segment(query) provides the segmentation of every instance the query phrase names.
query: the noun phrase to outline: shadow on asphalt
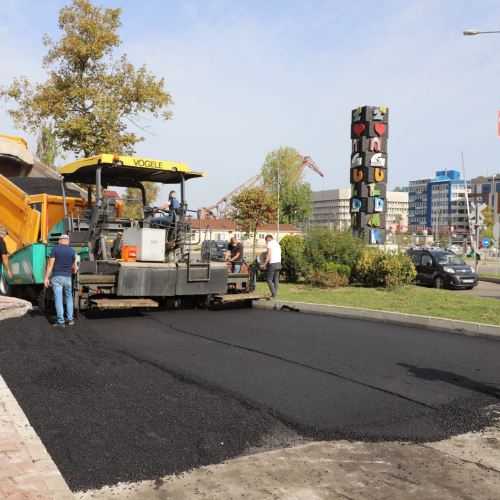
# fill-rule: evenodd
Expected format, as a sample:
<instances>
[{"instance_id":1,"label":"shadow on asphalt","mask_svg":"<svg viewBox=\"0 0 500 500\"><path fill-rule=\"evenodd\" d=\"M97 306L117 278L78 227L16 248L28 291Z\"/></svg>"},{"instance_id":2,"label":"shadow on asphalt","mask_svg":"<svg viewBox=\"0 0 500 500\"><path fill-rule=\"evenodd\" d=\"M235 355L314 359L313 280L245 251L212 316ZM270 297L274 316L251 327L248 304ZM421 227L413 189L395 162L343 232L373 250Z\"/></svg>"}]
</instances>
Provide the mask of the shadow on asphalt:
<instances>
[{"instance_id":1,"label":"shadow on asphalt","mask_svg":"<svg viewBox=\"0 0 500 500\"><path fill-rule=\"evenodd\" d=\"M423 368L403 363L397 363L398 365L407 369L409 373L418 378L430 381L441 381L472 391L494 397L500 400L500 388L491 385L478 382L470 378L459 375L452 372L429 368Z\"/></svg>"}]
</instances>

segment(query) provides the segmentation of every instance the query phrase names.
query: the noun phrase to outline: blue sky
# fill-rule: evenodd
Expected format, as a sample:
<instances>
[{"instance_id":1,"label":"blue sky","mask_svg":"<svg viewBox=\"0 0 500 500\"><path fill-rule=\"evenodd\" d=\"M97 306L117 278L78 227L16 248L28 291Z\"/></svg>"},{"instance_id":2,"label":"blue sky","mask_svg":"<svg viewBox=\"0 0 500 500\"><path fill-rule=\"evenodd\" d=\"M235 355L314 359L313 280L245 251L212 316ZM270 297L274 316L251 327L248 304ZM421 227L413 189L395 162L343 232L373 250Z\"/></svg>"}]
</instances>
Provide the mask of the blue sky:
<instances>
[{"instance_id":1,"label":"blue sky","mask_svg":"<svg viewBox=\"0 0 500 500\"><path fill-rule=\"evenodd\" d=\"M436 170L460 168L460 151L464 150L467 177L497 172L500 149L497 133L497 112L500 108L500 35L462 36L463 28L486 30L500 29L500 2L491 0L349 1L228 1L99 0L100 5L122 8L122 46L117 53L126 52L133 64L146 64L157 76L163 76L175 102L171 122L147 120L151 131L136 149L140 155L189 163L193 169L206 171L207 178L190 182L190 200L192 208L212 203L259 171L267 152L281 145L290 145L313 158L326 175L323 179L309 171L306 177L315 190L349 186L350 148L350 110L360 105L386 105L390 108L389 186L404 185L411 179L433 175ZM44 33L57 37L57 14L64 1L0 0L0 42L2 49L0 84L8 84L14 76L24 74L36 82L45 76L40 64L45 49L40 43ZM3 103L0 112L0 133L23 135L15 130Z\"/></svg>"}]
</instances>

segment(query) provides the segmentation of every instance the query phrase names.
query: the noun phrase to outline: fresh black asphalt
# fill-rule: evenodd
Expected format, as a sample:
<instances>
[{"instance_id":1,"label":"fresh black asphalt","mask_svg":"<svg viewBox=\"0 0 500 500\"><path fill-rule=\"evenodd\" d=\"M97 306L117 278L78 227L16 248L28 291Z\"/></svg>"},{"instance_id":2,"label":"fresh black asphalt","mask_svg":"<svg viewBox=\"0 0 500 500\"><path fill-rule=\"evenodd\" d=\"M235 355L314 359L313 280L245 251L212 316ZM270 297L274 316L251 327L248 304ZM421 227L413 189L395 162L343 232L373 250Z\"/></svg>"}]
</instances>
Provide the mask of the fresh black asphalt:
<instances>
[{"instance_id":1,"label":"fresh black asphalt","mask_svg":"<svg viewBox=\"0 0 500 500\"><path fill-rule=\"evenodd\" d=\"M122 481L153 479L209 463L216 463L261 447L281 447L307 439L339 439L428 441L484 427L490 420L487 407L500 399L500 342L391 325L290 312L234 309L219 311L187 310L104 316L77 321L77 326L55 333L41 314L0 322L0 371L73 490L93 488Z\"/></svg>"}]
</instances>

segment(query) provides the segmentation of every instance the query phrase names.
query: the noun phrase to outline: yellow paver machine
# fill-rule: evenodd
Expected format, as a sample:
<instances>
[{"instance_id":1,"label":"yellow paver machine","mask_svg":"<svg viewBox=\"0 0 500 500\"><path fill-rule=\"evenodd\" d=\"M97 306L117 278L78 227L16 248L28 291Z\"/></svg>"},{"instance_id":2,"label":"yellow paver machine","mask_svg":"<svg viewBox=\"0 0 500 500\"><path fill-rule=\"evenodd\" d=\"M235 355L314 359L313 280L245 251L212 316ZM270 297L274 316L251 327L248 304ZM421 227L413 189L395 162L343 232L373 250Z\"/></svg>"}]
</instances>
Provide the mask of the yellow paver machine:
<instances>
[{"instance_id":1,"label":"yellow paver machine","mask_svg":"<svg viewBox=\"0 0 500 500\"><path fill-rule=\"evenodd\" d=\"M42 288L47 258L60 235L66 233L78 256L78 272L74 279L75 304L77 309L121 309L165 306L174 307L184 305L207 306L215 302L251 301L260 298L254 291L254 273L250 270L231 275L226 264L194 257L193 249L200 244L201 230L197 230L195 238L191 221L197 213L189 210L186 201L186 181L204 176L203 172L194 172L185 164L145 158L103 154L74 162L58 170L63 179L7 178L0 176L0 224L6 226L9 232L7 240L13 278L9 279L2 268L0 275L0 293L22 296L35 300L45 309L52 300L51 291ZM179 193L178 206L164 211L151 205L154 200L147 200L144 181L169 185ZM123 201L109 195L110 188L137 188L141 194L141 218L123 218ZM84 189L71 189L69 183L74 183Z\"/></svg>"}]
</instances>

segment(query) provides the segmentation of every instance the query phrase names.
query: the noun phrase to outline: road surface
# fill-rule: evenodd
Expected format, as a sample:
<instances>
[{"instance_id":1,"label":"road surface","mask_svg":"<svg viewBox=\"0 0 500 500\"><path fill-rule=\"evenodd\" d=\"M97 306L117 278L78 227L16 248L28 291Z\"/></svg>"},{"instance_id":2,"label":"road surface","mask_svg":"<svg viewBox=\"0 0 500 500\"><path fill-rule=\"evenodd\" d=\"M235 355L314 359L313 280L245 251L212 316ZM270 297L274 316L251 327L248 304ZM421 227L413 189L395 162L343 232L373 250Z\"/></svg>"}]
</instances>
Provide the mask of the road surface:
<instances>
[{"instance_id":1,"label":"road surface","mask_svg":"<svg viewBox=\"0 0 500 500\"><path fill-rule=\"evenodd\" d=\"M490 420L486 407L500 400L500 342L385 324L296 313L245 309L217 311L170 311L81 319L75 327L55 333L42 315L0 322L0 371L73 490L85 489L123 481L153 479L261 449L280 447L313 439L336 439L429 441L484 427Z\"/></svg>"}]
</instances>

